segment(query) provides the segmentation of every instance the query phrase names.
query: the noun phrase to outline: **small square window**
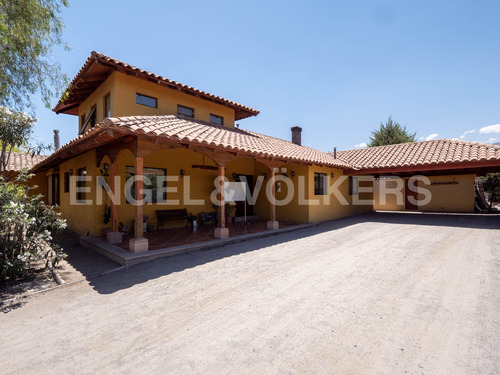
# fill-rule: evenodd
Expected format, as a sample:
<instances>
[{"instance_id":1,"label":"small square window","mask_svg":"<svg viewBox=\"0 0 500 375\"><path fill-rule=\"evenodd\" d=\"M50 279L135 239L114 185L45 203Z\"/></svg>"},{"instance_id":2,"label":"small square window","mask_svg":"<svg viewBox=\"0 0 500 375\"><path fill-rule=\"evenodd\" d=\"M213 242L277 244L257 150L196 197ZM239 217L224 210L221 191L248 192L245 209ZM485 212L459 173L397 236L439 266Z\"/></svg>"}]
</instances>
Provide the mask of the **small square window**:
<instances>
[{"instance_id":1,"label":"small square window","mask_svg":"<svg viewBox=\"0 0 500 375\"><path fill-rule=\"evenodd\" d=\"M358 195L358 185L359 187L358 177L349 176L349 195Z\"/></svg>"},{"instance_id":2,"label":"small square window","mask_svg":"<svg viewBox=\"0 0 500 375\"><path fill-rule=\"evenodd\" d=\"M326 174L322 173L314 173L314 194L317 195L326 195Z\"/></svg>"},{"instance_id":3,"label":"small square window","mask_svg":"<svg viewBox=\"0 0 500 375\"><path fill-rule=\"evenodd\" d=\"M104 99L104 117L109 117L111 116L110 99L110 94L107 94Z\"/></svg>"},{"instance_id":4,"label":"small square window","mask_svg":"<svg viewBox=\"0 0 500 375\"><path fill-rule=\"evenodd\" d=\"M218 116L213 114L210 114L210 122L214 124L223 125L223 118L222 116Z\"/></svg>"},{"instance_id":5,"label":"small square window","mask_svg":"<svg viewBox=\"0 0 500 375\"><path fill-rule=\"evenodd\" d=\"M157 99L153 97L151 97L137 93L136 94L136 103L142 105L154 108L157 108Z\"/></svg>"},{"instance_id":6,"label":"small square window","mask_svg":"<svg viewBox=\"0 0 500 375\"><path fill-rule=\"evenodd\" d=\"M185 116L194 118L194 109L180 105L178 105L177 108L177 112L179 115L183 115Z\"/></svg>"}]
</instances>

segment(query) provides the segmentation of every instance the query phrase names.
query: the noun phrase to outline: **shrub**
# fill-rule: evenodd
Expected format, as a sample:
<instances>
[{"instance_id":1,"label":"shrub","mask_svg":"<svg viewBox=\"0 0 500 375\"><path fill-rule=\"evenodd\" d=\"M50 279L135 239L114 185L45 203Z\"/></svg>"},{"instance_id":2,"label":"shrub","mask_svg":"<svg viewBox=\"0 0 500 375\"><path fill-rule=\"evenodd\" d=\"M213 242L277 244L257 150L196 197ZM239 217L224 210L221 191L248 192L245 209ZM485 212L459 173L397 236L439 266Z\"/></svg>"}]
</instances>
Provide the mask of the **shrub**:
<instances>
[{"instance_id":1,"label":"shrub","mask_svg":"<svg viewBox=\"0 0 500 375\"><path fill-rule=\"evenodd\" d=\"M40 195L27 197L25 183L27 176L24 170L14 182L0 182L0 283L15 280L24 277L34 261L43 260L46 267L55 265L65 256L62 250L58 245L53 243L51 231L61 232L66 226L65 220L61 219L56 206L46 207Z\"/></svg>"}]
</instances>

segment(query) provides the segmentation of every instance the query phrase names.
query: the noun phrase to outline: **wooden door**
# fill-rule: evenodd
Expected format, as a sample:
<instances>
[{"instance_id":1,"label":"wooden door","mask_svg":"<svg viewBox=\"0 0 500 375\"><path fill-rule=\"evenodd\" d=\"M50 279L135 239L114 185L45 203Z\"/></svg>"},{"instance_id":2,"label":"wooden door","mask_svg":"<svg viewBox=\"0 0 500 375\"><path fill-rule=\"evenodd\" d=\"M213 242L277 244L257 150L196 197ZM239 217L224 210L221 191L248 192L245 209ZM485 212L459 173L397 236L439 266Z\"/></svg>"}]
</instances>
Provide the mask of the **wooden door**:
<instances>
[{"instance_id":1,"label":"wooden door","mask_svg":"<svg viewBox=\"0 0 500 375\"><path fill-rule=\"evenodd\" d=\"M406 180L405 181L405 209L408 210L417 210L418 206L409 201L409 197L413 197L412 201L417 200L418 198L418 193L409 189L409 179ZM416 190L415 188L415 184L413 184L413 189Z\"/></svg>"}]
</instances>

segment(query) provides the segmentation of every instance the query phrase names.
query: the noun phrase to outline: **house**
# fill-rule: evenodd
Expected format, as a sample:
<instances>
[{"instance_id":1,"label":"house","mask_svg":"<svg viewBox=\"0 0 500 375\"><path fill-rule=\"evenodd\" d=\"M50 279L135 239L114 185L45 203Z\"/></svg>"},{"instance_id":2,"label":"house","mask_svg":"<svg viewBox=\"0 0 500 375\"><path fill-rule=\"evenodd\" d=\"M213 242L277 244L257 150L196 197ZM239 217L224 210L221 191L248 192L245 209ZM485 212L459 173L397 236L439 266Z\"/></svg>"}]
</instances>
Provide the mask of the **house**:
<instances>
[{"instance_id":1,"label":"house","mask_svg":"<svg viewBox=\"0 0 500 375\"><path fill-rule=\"evenodd\" d=\"M236 216L257 216L267 221L267 229L278 229L280 220L307 223L335 219L380 208L473 211L474 175L491 170L500 171L500 147L460 141L442 140L331 153L327 153L301 145L301 127L292 127L291 142L241 128L235 123L259 114L257 110L135 67L94 51L68 87L67 94L54 108L54 112L77 116L76 138L36 164L31 170L47 181L48 203L58 203L70 229L81 235L101 236L107 230L107 241L114 243L122 241L120 226L133 228L133 237L129 241L128 249L133 252L148 250L149 244L143 228L187 225L185 216L164 224L160 212L186 212L195 217L217 210L218 216L213 232L215 239L229 236L226 224L227 202L235 204ZM409 189L410 176L415 173L429 176L433 198L423 206L410 206L404 203L423 194ZM381 183L386 189L394 177L401 177L408 186L404 192L404 201L390 198L398 195L391 189L388 200L379 201ZM245 187L250 199L242 202L229 195L225 188L236 182ZM415 186L425 187L422 181L417 181ZM373 186L377 189L374 203ZM110 223L102 219L110 215Z\"/></svg>"},{"instance_id":2,"label":"house","mask_svg":"<svg viewBox=\"0 0 500 375\"><path fill-rule=\"evenodd\" d=\"M360 193L366 200L365 204L351 204L359 195L353 194L352 181L346 178L345 171L351 169L348 163L328 154L299 144L301 128L293 127L293 142L274 138L235 126L235 122L259 114L257 110L148 72L94 51L66 90L68 95L55 106L54 112L78 116L78 136L32 168L33 172L45 175L50 183L47 188L60 193L53 201L59 201L61 211L70 229L79 234L101 235L105 226L103 216L109 206L111 217L109 238L112 242L119 238L119 222L134 229L134 238L130 240L130 251L148 250L148 241L143 232L144 217L148 226L158 227L156 211L167 209L186 209L194 216L214 210L213 191L218 191L218 202L225 202L223 185L213 185L217 178L231 182L246 181L248 190L253 193L262 188L252 205L244 203L240 210L267 220L269 229L278 228L280 220L307 222L328 220L373 210L370 193ZM144 187L143 181L135 181L131 188L126 177L145 175L151 181L166 181L166 185L145 185L154 192L162 191L162 197L154 196L145 204L132 204ZM213 231L216 238L224 238L228 236L225 220L224 204L219 203L217 228ZM339 197L330 198L328 187L334 185L339 191ZM122 194L128 187L134 197L124 198ZM120 196L117 202L102 192L107 189L113 197ZM95 183L106 181L104 189ZM184 225L182 220L170 225ZM276 183L269 189L269 182Z\"/></svg>"},{"instance_id":3,"label":"house","mask_svg":"<svg viewBox=\"0 0 500 375\"><path fill-rule=\"evenodd\" d=\"M6 168L6 181L14 181L18 176L20 171L23 169L29 170L49 156L45 155L33 155L29 153L11 151ZM47 197L47 194L45 176L40 174L34 176L27 182L30 195L40 194ZM50 194L54 194L56 193L51 191Z\"/></svg>"}]
</instances>

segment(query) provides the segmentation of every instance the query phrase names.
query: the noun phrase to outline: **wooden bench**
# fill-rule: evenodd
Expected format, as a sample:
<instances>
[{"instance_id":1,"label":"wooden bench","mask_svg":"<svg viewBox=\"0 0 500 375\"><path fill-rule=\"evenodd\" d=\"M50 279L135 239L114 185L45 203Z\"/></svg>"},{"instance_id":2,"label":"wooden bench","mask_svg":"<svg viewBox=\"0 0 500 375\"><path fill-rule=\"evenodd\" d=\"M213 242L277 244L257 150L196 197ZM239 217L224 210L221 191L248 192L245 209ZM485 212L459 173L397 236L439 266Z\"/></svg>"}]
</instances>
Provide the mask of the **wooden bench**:
<instances>
[{"instance_id":1,"label":"wooden bench","mask_svg":"<svg viewBox=\"0 0 500 375\"><path fill-rule=\"evenodd\" d=\"M188 226L189 222L189 215L186 208L182 209L159 210L156 210L157 219L158 223L157 226L157 230L159 230L160 224L163 230L163 223L164 221L173 220L186 220L186 227Z\"/></svg>"}]
</instances>

